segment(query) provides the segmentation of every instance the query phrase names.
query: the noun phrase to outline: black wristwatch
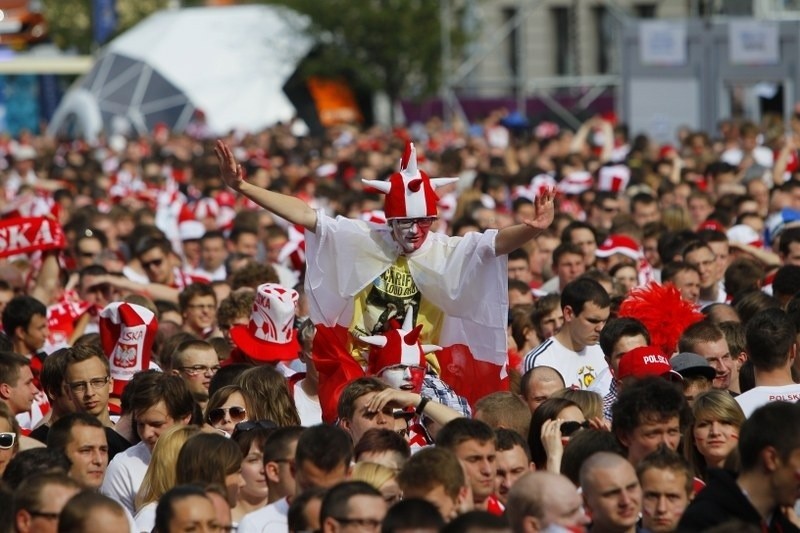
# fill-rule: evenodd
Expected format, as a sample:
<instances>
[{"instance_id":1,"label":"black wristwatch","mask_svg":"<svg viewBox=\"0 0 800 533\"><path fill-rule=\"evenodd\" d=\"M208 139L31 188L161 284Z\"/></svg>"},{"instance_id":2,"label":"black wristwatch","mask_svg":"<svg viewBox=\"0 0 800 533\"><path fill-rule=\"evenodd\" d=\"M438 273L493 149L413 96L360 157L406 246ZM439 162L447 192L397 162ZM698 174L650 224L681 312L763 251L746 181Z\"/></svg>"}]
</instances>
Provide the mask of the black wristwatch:
<instances>
[{"instance_id":1,"label":"black wristwatch","mask_svg":"<svg viewBox=\"0 0 800 533\"><path fill-rule=\"evenodd\" d=\"M430 398L423 396L421 396L421 400L415 410L415 413L420 416L422 415L426 406L430 400Z\"/></svg>"}]
</instances>

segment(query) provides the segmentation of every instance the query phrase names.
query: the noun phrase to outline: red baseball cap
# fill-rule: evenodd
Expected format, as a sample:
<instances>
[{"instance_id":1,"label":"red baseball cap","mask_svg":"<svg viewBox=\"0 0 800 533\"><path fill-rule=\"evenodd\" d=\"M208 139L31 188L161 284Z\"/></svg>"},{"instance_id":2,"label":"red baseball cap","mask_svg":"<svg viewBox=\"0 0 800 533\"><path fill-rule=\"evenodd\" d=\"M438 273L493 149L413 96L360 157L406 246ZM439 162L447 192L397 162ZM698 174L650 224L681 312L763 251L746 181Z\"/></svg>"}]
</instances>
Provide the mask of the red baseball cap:
<instances>
[{"instance_id":1,"label":"red baseball cap","mask_svg":"<svg viewBox=\"0 0 800 533\"><path fill-rule=\"evenodd\" d=\"M646 346L633 349L623 354L619 362L619 366L616 378L622 380L628 377L644 378L650 376L660 376L672 381L682 381L681 375L673 370L669 362L669 358L658 348L653 346Z\"/></svg>"}]
</instances>

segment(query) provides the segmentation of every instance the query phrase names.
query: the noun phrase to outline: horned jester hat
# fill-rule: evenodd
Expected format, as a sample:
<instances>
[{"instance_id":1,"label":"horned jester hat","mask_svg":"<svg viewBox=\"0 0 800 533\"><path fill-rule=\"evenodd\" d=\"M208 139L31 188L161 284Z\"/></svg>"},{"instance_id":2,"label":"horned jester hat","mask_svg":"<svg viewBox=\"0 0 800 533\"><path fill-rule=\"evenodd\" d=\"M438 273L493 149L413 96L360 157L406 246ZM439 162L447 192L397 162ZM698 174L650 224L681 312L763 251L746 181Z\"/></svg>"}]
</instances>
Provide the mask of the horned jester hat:
<instances>
[{"instance_id":1,"label":"horned jester hat","mask_svg":"<svg viewBox=\"0 0 800 533\"><path fill-rule=\"evenodd\" d=\"M388 181L370 180L362 180L364 184L373 188L386 195L384 209L386 220L409 218L424 218L437 217L437 206L439 198L435 191L441 187L455 182L459 178L430 178L425 172L418 169L416 150L413 143L407 142L400 164L400 170L392 174Z\"/></svg>"}]
</instances>

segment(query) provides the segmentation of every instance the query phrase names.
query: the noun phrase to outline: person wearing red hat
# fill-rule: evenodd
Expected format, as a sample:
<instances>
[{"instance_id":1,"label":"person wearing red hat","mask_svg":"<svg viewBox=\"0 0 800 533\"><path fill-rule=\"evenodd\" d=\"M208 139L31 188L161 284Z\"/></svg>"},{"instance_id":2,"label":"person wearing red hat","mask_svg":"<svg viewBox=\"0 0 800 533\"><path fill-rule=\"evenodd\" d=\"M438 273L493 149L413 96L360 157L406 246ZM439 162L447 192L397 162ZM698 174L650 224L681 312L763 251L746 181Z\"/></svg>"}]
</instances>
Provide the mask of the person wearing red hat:
<instances>
[{"instance_id":1,"label":"person wearing red hat","mask_svg":"<svg viewBox=\"0 0 800 533\"><path fill-rule=\"evenodd\" d=\"M311 305L311 317L317 326L343 332L338 338L347 344L346 351L361 359L367 347L357 338L379 333L390 318L403 319L406 313L413 312L416 324L423 323L423 342L445 346L438 356L444 377L461 394L474 399L501 386L502 369L506 362L507 272L505 255L529 241L552 222L554 215L554 197L549 190L536 199L534 218L509 227L454 238L430 232L437 217L437 197L435 189L455 180L444 178L433 179L418 169L414 145L408 142L398 171L386 181L366 180L365 184L386 194L384 209L388 223L381 225L344 218L331 219L299 199L257 187L244 179L244 172L230 148L221 140L215 145L222 177L227 185L273 213L305 228L307 261L306 289ZM474 380L477 371L483 378Z\"/></svg>"},{"instance_id":2,"label":"person wearing red hat","mask_svg":"<svg viewBox=\"0 0 800 533\"><path fill-rule=\"evenodd\" d=\"M622 234L612 234L599 246L595 252L597 259L597 265L598 269L605 272L609 272L614 266L625 263L636 267L642 261L644 257L640 249L639 243L630 236Z\"/></svg>"}]
</instances>

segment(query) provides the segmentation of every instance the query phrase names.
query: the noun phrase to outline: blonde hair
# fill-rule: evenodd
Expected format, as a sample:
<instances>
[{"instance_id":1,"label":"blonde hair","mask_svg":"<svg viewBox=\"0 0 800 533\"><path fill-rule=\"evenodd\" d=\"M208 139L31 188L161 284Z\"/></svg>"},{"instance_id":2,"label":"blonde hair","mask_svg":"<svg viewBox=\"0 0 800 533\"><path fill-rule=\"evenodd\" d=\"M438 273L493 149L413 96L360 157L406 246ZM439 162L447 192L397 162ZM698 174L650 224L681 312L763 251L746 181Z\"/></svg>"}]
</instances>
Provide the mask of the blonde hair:
<instances>
[{"instance_id":1,"label":"blonde hair","mask_svg":"<svg viewBox=\"0 0 800 533\"><path fill-rule=\"evenodd\" d=\"M575 403L580 409L587 420L595 418L603 418L603 398L597 393L592 391L569 388L565 388L554 393L551 397L556 398L561 398L569 400Z\"/></svg>"},{"instance_id":2,"label":"blonde hair","mask_svg":"<svg viewBox=\"0 0 800 533\"><path fill-rule=\"evenodd\" d=\"M694 438L694 429L697 421L706 418L732 424L740 430L745 420L745 416L740 406L726 390L713 389L697 396L692 406L693 420L684 438L684 454L698 478L705 480L708 467L705 457L698 451ZM729 456L729 460L735 461L736 447Z\"/></svg>"},{"instance_id":3,"label":"blonde hair","mask_svg":"<svg viewBox=\"0 0 800 533\"><path fill-rule=\"evenodd\" d=\"M396 478L397 472L390 468L380 464L369 462L360 462L355 465L352 472L351 481L364 481L378 490L386 483Z\"/></svg>"},{"instance_id":4,"label":"blonde hair","mask_svg":"<svg viewBox=\"0 0 800 533\"><path fill-rule=\"evenodd\" d=\"M135 507L137 511L149 503L158 501L162 495L175 486L176 480L176 471L175 467L180 450L188 439L201 432L199 427L190 425L175 425L161 434L153 450L152 456L142 483L135 500Z\"/></svg>"}]
</instances>

